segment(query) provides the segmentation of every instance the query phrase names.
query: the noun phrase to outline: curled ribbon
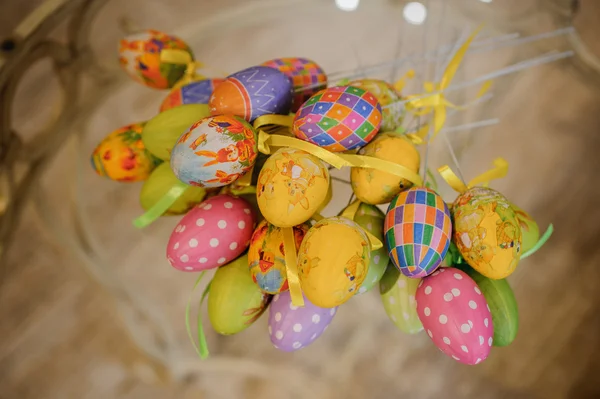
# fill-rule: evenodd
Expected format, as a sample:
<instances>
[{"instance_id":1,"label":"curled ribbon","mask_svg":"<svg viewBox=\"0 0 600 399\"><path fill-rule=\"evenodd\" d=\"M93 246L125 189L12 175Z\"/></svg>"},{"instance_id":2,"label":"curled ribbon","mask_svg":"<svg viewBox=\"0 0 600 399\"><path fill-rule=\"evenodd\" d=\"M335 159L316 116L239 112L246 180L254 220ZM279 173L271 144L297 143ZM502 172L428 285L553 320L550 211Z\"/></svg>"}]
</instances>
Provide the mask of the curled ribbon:
<instances>
[{"instance_id":1,"label":"curled ribbon","mask_svg":"<svg viewBox=\"0 0 600 399\"><path fill-rule=\"evenodd\" d=\"M137 228L142 228L146 227L155 221L161 216L174 204L177 199L183 195L190 186L178 180L153 206L140 216L133 221L133 225Z\"/></svg>"},{"instance_id":2,"label":"curled ribbon","mask_svg":"<svg viewBox=\"0 0 600 399\"><path fill-rule=\"evenodd\" d=\"M282 228L284 244L286 271L287 278L292 304L299 307L304 307L304 302L298 272L296 247L293 227L289 227L285 228Z\"/></svg>"},{"instance_id":3,"label":"curled ribbon","mask_svg":"<svg viewBox=\"0 0 600 399\"><path fill-rule=\"evenodd\" d=\"M448 165L443 166L438 169L438 171L444 180L456 191L462 194L470 188L479 185L487 184L489 181L505 177L508 171L508 162L500 157L493 160L494 167L487 171L472 179L467 185L452 171Z\"/></svg>"},{"instance_id":4,"label":"curled ribbon","mask_svg":"<svg viewBox=\"0 0 600 399\"><path fill-rule=\"evenodd\" d=\"M359 207L360 207L361 202L360 200L356 200L351 204L344 209L340 215L342 217L349 218L347 219L353 220Z\"/></svg>"},{"instance_id":5,"label":"curled ribbon","mask_svg":"<svg viewBox=\"0 0 600 399\"><path fill-rule=\"evenodd\" d=\"M530 256L539 250L548 240L551 236L554 230L553 224L550 224L545 232L531 249L521 255L520 260L524 259Z\"/></svg>"},{"instance_id":6,"label":"curled ribbon","mask_svg":"<svg viewBox=\"0 0 600 399\"><path fill-rule=\"evenodd\" d=\"M185 322L188 336L196 352L201 359L206 359L209 354L206 338L203 327L202 320L202 306L209 292L211 284L209 283L206 287L202 295L199 305L197 320L197 325L198 345L193 337L192 331L190 325L190 313L193 294L196 289L203 278L206 272L204 271L200 273L194 285L190 294L187 306L186 305Z\"/></svg>"},{"instance_id":7,"label":"curled ribbon","mask_svg":"<svg viewBox=\"0 0 600 399\"><path fill-rule=\"evenodd\" d=\"M421 116L429 114L433 111L433 122L434 132L432 138L437 135L445 123L447 107L463 110L467 108L463 106L458 106L448 101L444 96L443 91L447 89L455 75L470 45L481 29L481 26L472 33L456 52L448 64L439 83L425 82L424 86L426 93L432 93L428 95L415 95L407 96L408 100L406 104L406 109L412 112L414 115ZM492 82L486 82L481 88L477 96L481 97L489 88ZM423 129L420 129L416 136L423 138L428 134L423 135Z\"/></svg>"},{"instance_id":8,"label":"curled ribbon","mask_svg":"<svg viewBox=\"0 0 600 399\"><path fill-rule=\"evenodd\" d=\"M177 87L200 79L204 79L207 77L196 73L196 70L205 66L200 62L194 60L189 52L187 51L176 49L163 49L160 53L160 61L164 63L183 65L186 65L186 70L182 78L176 83L175 87Z\"/></svg>"},{"instance_id":9,"label":"curled ribbon","mask_svg":"<svg viewBox=\"0 0 600 399\"><path fill-rule=\"evenodd\" d=\"M408 79L413 79L415 75L415 70L411 69L406 72L404 76L396 81L393 85L394 89L399 93L403 90L406 84Z\"/></svg>"}]
</instances>

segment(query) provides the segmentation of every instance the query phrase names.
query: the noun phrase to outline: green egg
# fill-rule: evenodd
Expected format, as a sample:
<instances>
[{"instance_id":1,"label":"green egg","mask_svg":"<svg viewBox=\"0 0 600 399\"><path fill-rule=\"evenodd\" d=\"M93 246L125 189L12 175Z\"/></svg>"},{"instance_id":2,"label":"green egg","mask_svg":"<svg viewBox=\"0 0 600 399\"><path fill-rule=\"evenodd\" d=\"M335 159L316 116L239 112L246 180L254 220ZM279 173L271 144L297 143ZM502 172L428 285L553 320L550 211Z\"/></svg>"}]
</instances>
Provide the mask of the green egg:
<instances>
[{"instance_id":1,"label":"green egg","mask_svg":"<svg viewBox=\"0 0 600 399\"><path fill-rule=\"evenodd\" d=\"M512 343L517 335L519 322L518 317L518 306L513 292L507 280L502 278L496 280L485 277L466 264L455 266L468 274L476 283L487 301L490 311L494 328L493 345L499 347L506 346Z\"/></svg>"},{"instance_id":2,"label":"green egg","mask_svg":"<svg viewBox=\"0 0 600 399\"><path fill-rule=\"evenodd\" d=\"M380 293L383 305L387 315L394 324L402 331L409 334L414 334L424 329L417 313L415 295L418 285L422 279L406 277L398 271L394 265L390 262L380 282Z\"/></svg>"},{"instance_id":3,"label":"green egg","mask_svg":"<svg viewBox=\"0 0 600 399\"><path fill-rule=\"evenodd\" d=\"M212 281L208 297L208 313L211 324L216 332L225 335L231 335L241 332L257 320L267 308L272 296L263 293L253 281L249 271L247 253L232 262L217 269Z\"/></svg>"},{"instance_id":4,"label":"green egg","mask_svg":"<svg viewBox=\"0 0 600 399\"><path fill-rule=\"evenodd\" d=\"M165 162L158 166L144 183L140 192L140 202L143 209L147 211L155 205L174 185L179 184L179 181L172 171L168 162ZM175 215L184 214L194 206L202 201L206 195L206 189L199 187L189 186L185 192L170 206L164 215Z\"/></svg>"},{"instance_id":5,"label":"green egg","mask_svg":"<svg viewBox=\"0 0 600 399\"><path fill-rule=\"evenodd\" d=\"M145 148L155 156L165 161L170 160L171 152L179 137L193 124L199 120L210 115L209 107L205 104L187 104L167 110L157 115L145 124L143 131L142 140Z\"/></svg>"}]
</instances>

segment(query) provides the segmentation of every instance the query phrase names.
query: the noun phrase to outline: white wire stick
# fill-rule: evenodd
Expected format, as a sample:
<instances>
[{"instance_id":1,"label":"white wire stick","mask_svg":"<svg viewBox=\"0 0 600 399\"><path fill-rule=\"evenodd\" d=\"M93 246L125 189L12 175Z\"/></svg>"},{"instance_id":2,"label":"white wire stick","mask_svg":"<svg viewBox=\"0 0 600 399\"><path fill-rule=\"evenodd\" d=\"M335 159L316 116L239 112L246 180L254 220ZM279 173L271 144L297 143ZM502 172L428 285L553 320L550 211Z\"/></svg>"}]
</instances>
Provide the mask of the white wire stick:
<instances>
[{"instance_id":1,"label":"white wire stick","mask_svg":"<svg viewBox=\"0 0 600 399\"><path fill-rule=\"evenodd\" d=\"M451 85L443 91L438 91L414 97L410 99L398 101L394 103L387 105L381 108L388 108L398 106L417 99L429 97L434 94L447 93L472 86L477 85L496 78L514 73L531 67L541 65L562 59L570 57L574 55L574 51L565 51L559 53L551 52L539 57L517 63L471 80L454 85Z\"/></svg>"},{"instance_id":2,"label":"white wire stick","mask_svg":"<svg viewBox=\"0 0 600 399\"><path fill-rule=\"evenodd\" d=\"M501 121L497 118L493 118L470 123L459 125L448 127L441 130L447 133L453 133L461 131L467 130L494 125L499 123Z\"/></svg>"}]
</instances>

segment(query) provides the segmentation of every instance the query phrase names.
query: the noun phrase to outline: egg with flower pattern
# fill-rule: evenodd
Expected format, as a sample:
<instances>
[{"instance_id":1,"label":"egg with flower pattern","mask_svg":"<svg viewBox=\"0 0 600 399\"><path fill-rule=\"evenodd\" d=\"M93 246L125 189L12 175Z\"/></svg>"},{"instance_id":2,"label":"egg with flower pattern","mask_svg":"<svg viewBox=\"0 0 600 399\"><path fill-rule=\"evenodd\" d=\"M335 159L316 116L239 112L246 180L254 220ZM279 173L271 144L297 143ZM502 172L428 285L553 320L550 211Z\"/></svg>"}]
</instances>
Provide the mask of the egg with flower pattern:
<instances>
[{"instance_id":1,"label":"egg with flower pattern","mask_svg":"<svg viewBox=\"0 0 600 399\"><path fill-rule=\"evenodd\" d=\"M93 167L97 174L121 182L130 182L141 181L147 179L151 173L161 162L146 149L142 140L142 132L144 127L144 123L138 123L123 127L111 133L106 137L102 141L95 149L91 159Z\"/></svg>"},{"instance_id":2,"label":"egg with flower pattern","mask_svg":"<svg viewBox=\"0 0 600 399\"><path fill-rule=\"evenodd\" d=\"M271 294L276 294L288 290L288 284L286 270L286 265L284 243L284 236L282 228L273 225L264 220L256 227L252 236L248 253L248 259L250 271L253 281L265 292ZM298 250L303 239L310 226L306 223L293 227L296 249Z\"/></svg>"},{"instance_id":3,"label":"egg with flower pattern","mask_svg":"<svg viewBox=\"0 0 600 399\"><path fill-rule=\"evenodd\" d=\"M187 67L186 63L172 63L161 60L161 54L163 50L175 50L181 52L186 59L192 61L194 57L192 51L184 41L174 36L155 30L149 30L130 35L120 41L119 53L121 67L135 80L149 87L157 89L167 89L173 87L184 75Z\"/></svg>"},{"instance_id":4,"label":"egg with flower pattern","mask_svg":"<svg viewBox=\"0 0 600 399\"><path fill-rule=\"evenodd\" d=\"M388 208L384 224L385 238L385 244L389 252L390 258L396 267L407 277L422 278L434 272L441 264L449 248L452 231L452 224L448 207L440 196L431 189L423 187L415 187L401 193L392 200Z\"/></svg>"},{"instance_id":5,"label":"egg with flower pattern","mask_svg":"<svg viewBox=\"0 0 600 399\"><path fill-rule=\"evenodd\" d=\"M454 268L441 268L430 276L423 279L416 291L417 312L425 330L436 346L445 354L462 363L470 365L477 364L484 360L488 357L493 341L494 328L490 311L484 296L478 286L466 273Z\"/></svg>"},{"instance_id":6,"label":"egg with flower pattern","mask_svg":"<svg viewBox=\"0 0 600 399\"><path fill-rule=\"evenodd\" d=\"M173 149L170 160L172 170L181 181L188 184L203 187L219 187L232 183L251 170L257 156L257 135L253 127L239 117L227 115L206 117L195 123L181 135Z\"/></svg>"},{"instance_id":7,"label":"egg with flower pattern","mask_svg":"<svg viewBox=\"0 0 600 399\"><path fill-rule=\"evenodd\" d=\"M381 107L374 95L364 89L352 86L337 86L322 90L310 98L296 113L292 128L294 135L298 138L312 143L333 152L341 152L364 146L373 139L379 130L382 118Z\"/></svg>"}]
</instances>

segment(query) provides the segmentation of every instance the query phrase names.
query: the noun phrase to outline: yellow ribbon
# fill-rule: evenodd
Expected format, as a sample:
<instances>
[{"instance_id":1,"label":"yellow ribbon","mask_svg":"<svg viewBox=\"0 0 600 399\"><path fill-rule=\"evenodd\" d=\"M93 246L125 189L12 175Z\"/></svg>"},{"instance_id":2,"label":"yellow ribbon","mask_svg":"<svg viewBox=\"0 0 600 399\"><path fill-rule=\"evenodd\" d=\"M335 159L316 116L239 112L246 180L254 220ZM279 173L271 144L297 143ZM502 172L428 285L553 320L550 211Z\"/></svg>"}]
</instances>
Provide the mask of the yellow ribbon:
<instances>
[{"instance_id":1,"label":"yellow ribbon","mask_svg":"<svg viewBox=\"0 0 600 399\"><path fill-rule=\"evenodd\" d=\"M294 234L293 227L288 227L286 228L282 228L284 241L286 272L287 278L292 304L299 307L304 307L304 302L298 274L297 259L295 239Z\"/></svg>"},{"instance_id":2,"label":"yellow ribbon","mask_svg":"<svg viewBox=\"0 0 600 399\"><path fill-rule=\"evenodd\" d=\"M444 180L456 191L462 194L469 189L477 185L487 185L489 181L505 177L508 171L508 162L500 157L493 160L494 167L472 179L467 185L452 171L448 165L443 166L438 169L438 171Z\"/></svg>"},{"instance_id":3,"label":"yellow ribbon","mask_svg":"<svg viewBox=\"0 0 600 399\"><path fill-rule=\"evenodd\" d=\"M447 111L447 107L464 110L467 107L454 105L444 97L443 91L449 86L465 55L470 45L481 29L481 27L474 31L461 46L454 55L448 64L439 83L427 82L423 83L426 93L432 93L426 96L418 95L406 96L409 100L406 104L406 108L415 115L420 116L426 115L433 112L433 123L434 131L432 139L437 135L445 123ZM478 96L482 96L491 87L491 82L485 82L479 91ZM423 134L423 129L420 130L417 136L424 138L427 134Z\"/></svg>"},{"instance_id":4,"label":"yellow ribbon","mask_svg":"<svg viewBox=\"0 0 600 399\"><path fill-rule=\"evenodd\" d=\"M259 117L254 120L253 125L254 129L259 129L262 127L269 125L275 125L288 127L292 127L294 119L294 115L279 115L271 114L269 115L264 115Z\"/></svg>"},{"instance_id":5,"label":"yellow ribbon","mask_svg":"<svg viewBox=\"0 0 600 399\"><path fill-rule=\"evenodd\" d=\"M356 200L351 204L344 209L340 215L342 217L349 218L347 219L353 220L359 207L360 207L361 202L360 200Z\"/></svg>"},{"instance_id":6,"label":"yellow ribbon","mask_svg":"<svg viewBox=\"0 0 600 399\"><path fill-rule=\"evenodd\" d=\"M393 85L394 89L399 93L402 91L405 86L408 79L413 79L415 75L415 71L412 69L406 72L404 76L396 81Z\"/></svg>"},{"instance_id":7,"label":"yellow ribbon","mask_svg":"<svg viewBox=\"0 0 600 399\"><path fill-rule=\"evenodd\" d=\"M278 135L271 135L261 130L258 137L258 147L259 151L265 154L270 154L274 151L270 147L288 147L304 151L330 164L338 169L345 167L351 167L370 168L378 170L398 176L410 181L418 186L422 186L422 179L419 174L399 164L373 157L340 153L333 153L323 148L311 143L295 138Z\"/></svg>"},{"instance_id":8,"label":"yellow ribbon","mask_svg":"<svg viewBox=\"0 0 600 399\"><path fill-rule=\"evenodd\" d=\"M166 63L182 65L186 65L186 70L182 78L176 83L175 88L201 79L206 79L206 77L196 73L196 70L204 66L201 62L195 61L189 52L187 51L176 49L162 49L160 55L161 62Z\"/></svg>"}]
</instances>

